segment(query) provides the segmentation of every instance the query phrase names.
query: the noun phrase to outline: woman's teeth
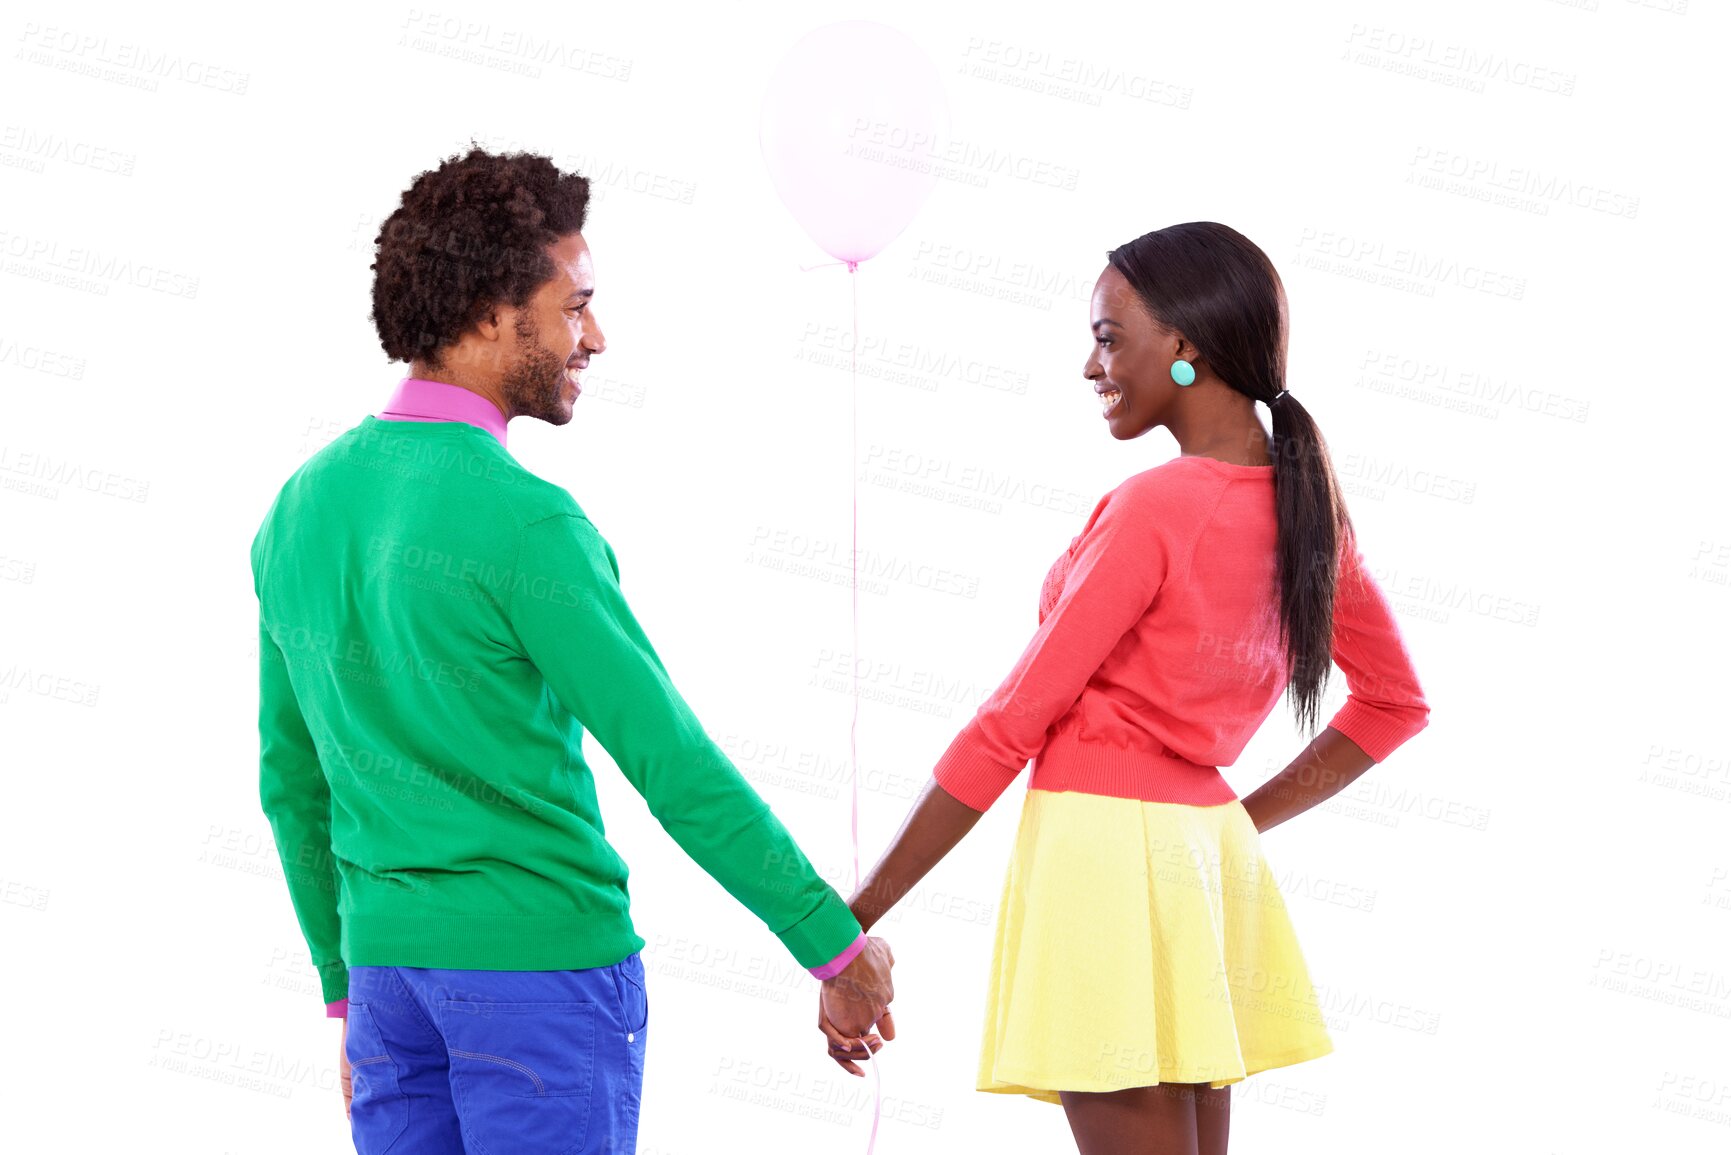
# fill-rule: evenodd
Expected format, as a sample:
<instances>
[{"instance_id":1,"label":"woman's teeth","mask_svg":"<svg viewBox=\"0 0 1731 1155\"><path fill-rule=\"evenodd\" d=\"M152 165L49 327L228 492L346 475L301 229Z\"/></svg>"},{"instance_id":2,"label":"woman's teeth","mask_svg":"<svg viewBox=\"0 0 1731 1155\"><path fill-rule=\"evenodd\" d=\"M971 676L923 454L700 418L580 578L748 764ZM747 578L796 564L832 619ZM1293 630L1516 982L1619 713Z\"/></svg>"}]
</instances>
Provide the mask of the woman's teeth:
<instances>
[{"instance_id":1,"label":"woman's teeth","mask_svg":"<svg viewBox=\"0 0 1731 1155\"><path fill-rule=\"evenodd\" d=\"M1111 390L1100 394L1103 415L1109 414L1118 404L1122 396L1121 391Z\"/></svg>"}]
</instances>

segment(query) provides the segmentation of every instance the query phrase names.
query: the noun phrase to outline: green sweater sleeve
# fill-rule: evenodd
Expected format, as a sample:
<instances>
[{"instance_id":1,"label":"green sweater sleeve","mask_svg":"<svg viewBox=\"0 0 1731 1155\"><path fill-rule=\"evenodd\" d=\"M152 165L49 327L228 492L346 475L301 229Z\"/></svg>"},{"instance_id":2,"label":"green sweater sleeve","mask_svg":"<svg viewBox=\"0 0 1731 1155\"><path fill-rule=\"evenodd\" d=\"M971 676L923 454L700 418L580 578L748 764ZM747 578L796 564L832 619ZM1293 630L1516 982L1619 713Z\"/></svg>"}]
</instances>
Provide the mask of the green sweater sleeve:
<instances>
[{"instance_id":1,"label":"green sweater sleeve","mask_svg":"<svg viewBox=\"0 0 1731 1155\"><path fill-rule=\"evenodd\" d=\"M327 1004L347 997L348 969L341 956L337 877L330 842L331 795L316 749L290 681L285 654L269 633L261 610L259 630L260 680L259 686L260 802L271 827L293 906L312 961L321 979L322 1001Z\"/></svg>"},{"instance_id":2,"label":"green sweater sleeve","mask_svg":"<svg viewBox=\"0 0 1731 1155\"><path fill-rule=\"evenodd\" d=\"M862 931L843 899L816 871L784 826L706 732L678 691L623 597L615 552L585 516L560 513L526 525L506 610L524 648L562 704L607 750L663 828L699 866L770 928L803 968L822 966L847 948Z\"/></svg>"}]
</instances>

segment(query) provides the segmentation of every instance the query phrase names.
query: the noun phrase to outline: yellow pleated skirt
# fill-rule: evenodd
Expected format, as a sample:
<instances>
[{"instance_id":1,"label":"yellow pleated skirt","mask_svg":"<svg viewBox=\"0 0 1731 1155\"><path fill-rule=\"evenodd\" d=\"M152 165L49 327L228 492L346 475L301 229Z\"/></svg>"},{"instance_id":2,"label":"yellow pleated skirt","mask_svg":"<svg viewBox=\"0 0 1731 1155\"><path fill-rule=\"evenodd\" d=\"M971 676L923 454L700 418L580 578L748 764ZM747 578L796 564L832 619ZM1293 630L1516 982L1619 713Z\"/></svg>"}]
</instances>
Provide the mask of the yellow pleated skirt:
<instances>
[{"instance_id":1,"label":"yellow pleated skirt","mask_svg":"<svg viewBox=\"0 0 1731 1155\"><path fill-rule=\"evenodd\" d=\"M1262 853L1259 833L1240 801L1204 806L1028 789L998 912L977 1086L980 1091L1021 1094L1059 1104L1059 1090L1106 1091L1171 1082L1227 1086L1251 1074L1325 1055L1333 1049L1281 892Z\"/></svg>"}]
</instances>

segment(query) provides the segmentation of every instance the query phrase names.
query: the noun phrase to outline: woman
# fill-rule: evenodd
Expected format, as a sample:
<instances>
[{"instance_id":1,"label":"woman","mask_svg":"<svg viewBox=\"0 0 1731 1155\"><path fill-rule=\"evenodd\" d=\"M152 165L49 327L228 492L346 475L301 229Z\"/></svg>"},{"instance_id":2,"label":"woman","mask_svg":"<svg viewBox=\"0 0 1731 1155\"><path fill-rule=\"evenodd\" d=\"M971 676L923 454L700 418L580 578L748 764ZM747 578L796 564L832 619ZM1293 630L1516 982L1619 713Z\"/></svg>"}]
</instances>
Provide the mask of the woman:
<instances>
[{"instance_id":1,"label":"woman","mask_svg":"<svg viewBox=\"0 0 1731 1155\"><path fill-rule=\"evenodd\" d=\"M849 904L868 930L964 836L1032 757L1034 764L1000 904L977 1088L1062 1104L1082 1154L1152 1149L1212 1155L1227 1151L1230 1085L1253 1073L1321 1056L1333 1049L1280 892L1260 848L1259 833L1331 797L1427 725L1428 709L1392 612L1365 567L1319 429L1284 386L1288 318L1282 282L1263 251L1231 227L1196 221L1151 232L1111 252L1091 298L1094 349L1085 366L1112 436L1124 441L1165 426L1179 442L1181 456L1129 478L1104 497L1041 587L1038 629L1013 669L952 742L893 842ZM1302 728L1314 732L1332 656L1345 673L1350 695L1323 732L1279 775L1240 800L1216 768L1233 762L1286 691ZM882 1040L846 1038L824 1024L832 1058L854 1073ZM1272 437L1255 415L1257 400L1272 407Z\"/></svg>"}]
</instances>

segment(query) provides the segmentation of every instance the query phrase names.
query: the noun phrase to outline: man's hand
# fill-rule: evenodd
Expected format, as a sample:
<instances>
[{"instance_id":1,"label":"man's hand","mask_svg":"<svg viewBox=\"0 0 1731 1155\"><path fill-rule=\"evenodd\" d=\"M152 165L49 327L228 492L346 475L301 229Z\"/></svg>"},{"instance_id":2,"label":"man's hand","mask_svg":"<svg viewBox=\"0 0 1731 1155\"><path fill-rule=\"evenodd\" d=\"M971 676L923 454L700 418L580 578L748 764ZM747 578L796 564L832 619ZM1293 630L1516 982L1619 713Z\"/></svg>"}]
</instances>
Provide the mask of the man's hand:
<instances>
[{"instance_id":1,"label":"man's hand","mask_svg":"<svg viewBox=\"0 0 1731 1155\"><path fill-rule=\"evenodd\" d=\"M882 1046L882 1040L895 1038L893 1018L888 1008L894 996L891 975L894 959L888 943L880 938L868 937L866 946L839 975L823 982L820 994L819 1028L829 1042L831 1057L851 1073L864 1076L852 1059L865 1059ZM881 1037L868 1034L875 1025L881 1030Z\"/></svg>"},{"instance_id":2,"label":"man's hand","mask_svg":"<svg viewBox=\"0 0 1731 1155\"><path fill-rule=\"evenodd\" d=\"M339 1049L339 1061L340 1083L343 1097L345 1112L345 1117L351 1117L352 1083L351 1068L346 1056L346 1041L348 1020L346 1014L343 1018L342 1037Z\"/></svg>"}]
</instances>

